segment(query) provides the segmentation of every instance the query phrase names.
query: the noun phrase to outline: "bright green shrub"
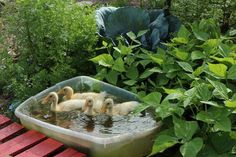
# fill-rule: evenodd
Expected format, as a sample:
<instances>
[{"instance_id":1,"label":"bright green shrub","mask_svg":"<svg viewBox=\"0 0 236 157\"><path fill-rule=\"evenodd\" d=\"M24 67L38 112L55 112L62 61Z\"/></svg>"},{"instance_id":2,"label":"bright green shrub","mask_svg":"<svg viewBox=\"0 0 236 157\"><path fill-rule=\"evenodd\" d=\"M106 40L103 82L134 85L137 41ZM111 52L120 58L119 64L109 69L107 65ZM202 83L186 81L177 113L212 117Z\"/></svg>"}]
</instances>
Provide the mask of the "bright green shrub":
<instances>
[{"instance_id":1,"label":"bright green shrub","mask_svg":"<svg viewBox=\"0 0 236 157\"><path fill-rule=\"evenodd\" d=\"M137 110L138 112L150 107L154 108L157 120L162 120L164 124L163 129L156 139L153 149L153 153L160 152L170 149L168 156L198 157L223 156L231 157L235 156L236 138L235 134L236 120L235 110L236 106L236 46L231 39L221 36L219 26L211 19L209 20L201 20L201 23L196 22L190 25L190 29L187 29L183 26L177 35L171 42L167 44L167 50L159 49L155 52L150 51L140 48L140 44L134 41L132 45L126 45L125 41L121 38L118 47L112 47L110 43L103 42L103 49L107 49L108 53L101 54L91 59L94 62L99 64L97 67L98 71L97 78L102 79L134 92L139 95L143 103ZM173 146L179 148L179 152L174 152Z\"/></svg>"},{"instance_id":2,"label":"bright green shrub","mask_svg":"<svg viewBox=\"0 0 236 157\"><path fill-rule=\"evenodd\" d=\"M88 63L87 58L91 57L92 53L90 51L97 41L96 30L96 26L94 18L94 10L95 9L77 5L76 2L68 0L40 0L36 1L30 0L18 0L15 2L8 2L5 7L4 14L4 22L6 30L6 37L12 39L15 46L13 50L14 54L8 54L5 51L5 56L0 58L9 61L0 72L6 74L7 85L6 89L11 92L17 98L21 100L33 95L49 86L61 81L78 75L87 74L87 75L93 72L92 66Z\"/></svg>"}]
</instances>

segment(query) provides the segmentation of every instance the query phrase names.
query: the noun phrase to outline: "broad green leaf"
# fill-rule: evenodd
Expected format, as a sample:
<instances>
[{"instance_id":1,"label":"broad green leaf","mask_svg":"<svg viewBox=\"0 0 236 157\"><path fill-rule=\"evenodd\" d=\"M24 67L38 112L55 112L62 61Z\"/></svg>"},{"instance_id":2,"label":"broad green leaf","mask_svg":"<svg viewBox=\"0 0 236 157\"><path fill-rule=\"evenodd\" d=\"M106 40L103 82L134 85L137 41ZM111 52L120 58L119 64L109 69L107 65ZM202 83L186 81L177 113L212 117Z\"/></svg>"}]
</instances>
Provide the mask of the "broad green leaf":
<instances>
[{"instance_id":1,"label":"broad green leaf","mask_svg":"<svg viewBox=\"0 0 236 157\"><path fill-rule=\"evenodd\" d=\"M156 116L161 118L164 119L174 114L176 114L180 116L182 116L183 112L184 114L184 109L175 104L173 104L168 101L162 101L161 105L158 105L156 108Z\"/></svg>"},{"instance_id":2,"label":"broad green leaf","mask_svg":"<svg viewBox=\"0 0 236 157\"><path fill-rule=\"evenodd\" d=\"M226 65L222 64L214 64L208 63L209 71L222 78L225 78L226 77L227 67Z\"/></svg>"},{"instance_id":3,"label":"broad green leaf","mask_svg":"<svg viewBox=\"0 0 236 157\"><path fill-rule=\"evenodd\" d=\"M124 55L128 55L128 54L132 53L132 47L128 47L123 45L120 47L120 53Z\"/></svg>"},{"instance_id":4,"label":"broad green leaf","mask_svg":"<svg viewBox=\"0 0 236 157\"><path fill-rule=\"evenodd\" d=\"M230 134L226 132L223 132L219 133L214 133L210 135L210 140L214 148L219 154L228 153L231 151L233 147L236 143L236 141L230 137Z\"/></svg>"},{"instance_id":5,"label":"broad green leaf","mask_svg":"<svg viewBox=\"0 0 236 157\"><path fill-rule=\"evenodd\" d=\"M126 33L129 38L133 40L137 38L135 34L133 32L129 32L127 33Z\"/></svg>"},{"instance_id":6,"label":"broad green leaf","mask_svg":"<svg viewBox=\"0 0 236 157\"><path fill-rule=\"evenodd\" d=\"M153 147L152 152L149 156L151 156L157 153L162 152L168 148L169 148L178 143L178 138L176 137L175 136L173 128L171 128L160 132L155 140Z\"/></svg>"},{"instance_id":7,"label":"broad green leaf","mask_svg":"<svg viewBox=\"0 0 236 157\"><path fill-rule=\"evenodd\" d=\"M132 86L136 84L138 82L134 80L128 80L123 82L123 83L127 85Z\"/></svg>"},{"instance_id":8,"label":"broad green leaf","mask_svg":"<svg viewBox=\"0 0 236 157\"><path fill-rule=\"evenodd\" d=\"M115 60L113 67L112 65L112 69L113 69L119 72L124 72L125 71L124 62L120 56L119 58Z\"/></svg>"},{"instance_id":9,"label":"broad green leaf","mask_svg":"<svg viewBox=\"0 0 236 157\"><path fill-rule=\"evenodd\" d=\"M164 61L163 58L159 57L161 56L156 56L152 54L149 54L150 59L156 63L160 65L162 65Z\"/></svg>"},{"instance_id":10,"label":"broad green leaf","mask_svg":"<svg viewBox=\"0 0 236 157\"><path fill-rule=\"evenodd\" d=\"M201 31L196 27L198 26L192 26L192 30L194 35L198 40L205 41L209 38L209 35L206 33Z\"/></svg>"},{"instance_id":11,"label":"broad green leaf","mask_svg":"<svg viewBox=\"0 0 236 157\"><path fill-rule=\"evenodd\" d=\"M236 100L228 100L224 102L227 107L232 108L236 108Z\"/></svg>"},{"instance_id":12,"label":"broad green leaf","mask_svg":"<svg viewBox=\"0 0 236 157\"><path fill-rule=\"evenodd\" d=\"M190 141L185 143L180 147L180 151L183 157L196 157L199 151L202 149L203 145L203 139L198 137L196 138L195 138Z\"/></svg>"},{"instance_id":13,"label":"broad green leaf","mask_svg":"<svg viewBox=\"0 0 236 157\"><path fill-rule=\"evenodd\" d=\"M175 94L176 93L183 94L184 90L180 88L176 89L170 89L163 87L162 88L166 94Z\"/></svg>"},{"instance_id":14,"label":"broad green leaf","mask_svg":"<svg viewBox=\"0 0 236 157\"><path fill-rule=\"evenodd\" d=\"M212 107L207 110L209 111L201 111L197 114L196 119L207 123L210 124L214 124L213 129L214 127L214 131L222 131L229 132L231 129L231 122L228 116L230 113L231 112L224 108L220 108Z\"/></svg>"},{"instance_id":15,"label":"broad green leaf","mask_svg":"<svg viewBox=\"0 0 236 157\"><path fill-rule=\"evenodd\" d=\"M219 57L218 57L213 56L209 57L219 62L224 62L229 63L233 65L236 64L236 60L234 58L230 57L219 58Z\"/></svg>"},{"instance_id":16,"label":"broad green leaf","mask_svg":"<svg viewBox=\"0 0 236 157\"><path fill-rule=\"evenodd\" d=\"M139 72L137 68L133 63L129 68L126 73L126 76L130 79L134 80L138 78Z\"/></svg>"},{"instance_id":17,"label":"broad green leaf","mask_svg":"<svg viewBox=\"0 0 236 157\"><path fill-rule=\"evenodd\" d=\"M176 48L174 49L176 50L169 52L169 53L178 59L183 60L184 61L188 59L189 55L190 54L180 49Z\"/></svg>"},{"instance_id":18,"label":"broad green leaf","mask_svg":"<svg viewBox=\"0 0 236 157\"><path fill-rule=\"evenodd\" d=\"M221 56L224 57L228 57L231 51L230 48L230 46L226 44L222 43L220 43L219 47Z\"/></svg>"},{"instance_id":19,"label":"broad green leaf","mask_svg":"<svg viewBox=\"0 0 236 157\"><path fill-rule=\"evenodd\" d=\"M201 83L203 84L198 85L197 88L197 94L198 98L202 101L207 101L211 99L212 95L212 93L209 89L207 84Z\"/></svg>"},{"instance_id":20,"label":"broad green leaf","mask_svg":"<svg viewBox=\"0 0 236 157\"><path fill-rule=\"evenodd\" d=\"M227 79L229 79L236 80L236 65L234 65L228 70L227 75Z\"/></svg>"},{"instance_id":21,"label":"broad green leaf","mask_svg":"<svg viewBox=\"0 0 236 157\"><path fill-rule=\"evenodd\" d=\"M99 63L97 64L107 67L111 67L114 63L114 61L111 55L109 54L102 54L100 55L95 57L91 59L89 59L95 63Z\"/></svg>"},{"instance_id":22,"label":"broad green leaf","mask_svg":"<svg viewBox=\"0 0 236 157\"><path fill-rule=\"evenodd\" d=\"M176 118L178 117L173 116L173 120L175 133L176 136L183 139L184 141L188 141L192 139L192 137L196 132L199 128L197 121L187 121Z\"/></svg>"},{"instance_id":23,"label":"broad green leaf","mask_svg":"<svg viewBox=\"0 0 236 157\"><path fill-rule=\"evenodd\" d=\"M197 59L202 59L206 57L206 55L204 55L204 53L200 51L194 51L191 53L191 57L192 61L199 60Z\"/></svg>"},{"instance_id":24,"label":"broad green leaf","mask_svg":"<svg viewBox=\"0 0 236 157\"><path fill-rule=\"evenodd\" d=\"M142 36L148 32L148 30L142 30L138 32L137 37L141 37Z\"/></svg>"},{"instance_id":25,"label":"broad green leaf","mask_svg":"<svg viewBox=\"0 0 236 157\"><path fill-rule=\"evenodd\" d=\"M202 74L204 71L206 67L207 66L203 65L199 67L193 72L194 76L198 76Z\"/></svg>"},{"instance_id":26,"label":"broad green leaf","mask_svg":"<svg viewBox=\"0 0 236 157\"><path fill-rule=\"evenodd\" d=\"M150 69L146 69L145 72L143 72L140 76L141 79L147 78L148 77L154 73L155 72L150 71Z\"/></svg>"},{"instance_id":27,"label":"broad green leaf","mask_svg":"<svg viewBox=\"0 0 236 157\"><path fill-rule=\"evenodd\" d=\"M189 29L185 29L187 28L183 25L180 27L180 31L179 29L177 36L181 38L185 38L188 39L191 34L188 30Z\"/></svg>"},{"instance_id":28,"label":"broad green leaf","mask_svg":"<svg viewBox=\"0 0 236 157\"><path fill-rule=\"evenodd\" d=\"M179 65L180 66L186 71L189 72L193 72L192 66L188 63L186 62L177 62Z\"/></svg>"},{"instance_id":29,"label":"broad green leaf","mask_svg":"<svg viewBox=\"0 0 236 157\"><path fill-rule=\"evenodd\" d=\"M186 97L183 103L184 107L186 108L188 106L192 104L192 101L196 95L197 90L196 90L195 86L194 88L192 88L185 92L184 95Z\"/></svg>"},{"instance_id":30,"label":"broad green leaf","mask_svg":"<svg viewBox=\"0 0 236 157\"><path fill-rule=\"evenodd\" d=\"M227 99L225 100L230 99L228 97L228 93L227 88L223 83L215 81L213 81L209 79L207 79L212 85L215 89L220 95L221 96L225 99Z\"/></svg>"},{"instance_id":31,"label":"broad green leaf","mask_svg":"<svg viewBox=\"0 0 236 157\"><path fill-rule=\"evenodd\" d=\"M183 44L187 44L189 40L187 39L189 38L178 37L176 37L172 39L173 42Z\"/></svg>"},{"instance_id":32,"label":"broad green leaf","mask_svg":"<svg viewBox=\"0 0 236 157\"><path fill-rule=\"evenodd\" d=\"M148 104L151 105L155 106L159 104L160 104L162 96L161 93L157 92L153 92L149 94L143 98L143 101Z\"/></svg>"},{"instance_id":33,"label":"broad green leaf","mask_svg":"<svg viewBox=\"0 0 236 157\"><path fill-rule=\"evenodd\" d=\"M163 73L163 72L159 67L155 67L149 70L150 72Z\"/></svg>"},{"instance_id":34,"label":"broad green leaf","mask_svg":"<svg viewBox=\"0 0 236 157\"><path fill-rule=\"evenodd\" d=\"M118 75L119 75L116 71L110 70L107 75L106 77L105 77L108 82L113 84L116 85L118 79Z\"/></svg>"},{"instance_id":35,"label":"broad green leaf","mask_svg":"<svg viewBox=\"0 0 236 157\"><path fill-rule=\"evenodd\" d=\"M221 109L222 105L221 107L217 102L211 101L200 101L201 103L209 105L216 107L220 107Z\"/></svg>"}]
</instances>

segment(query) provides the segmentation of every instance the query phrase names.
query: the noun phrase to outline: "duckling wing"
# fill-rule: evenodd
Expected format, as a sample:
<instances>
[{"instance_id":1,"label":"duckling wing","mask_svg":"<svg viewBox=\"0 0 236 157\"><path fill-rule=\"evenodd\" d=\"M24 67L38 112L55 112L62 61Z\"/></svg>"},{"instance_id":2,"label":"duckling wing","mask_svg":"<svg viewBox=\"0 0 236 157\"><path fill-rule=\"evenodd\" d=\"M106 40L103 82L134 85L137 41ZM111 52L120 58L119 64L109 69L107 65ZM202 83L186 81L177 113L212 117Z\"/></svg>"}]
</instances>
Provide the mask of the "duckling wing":
<instances>
[{"instance_id":1,"label":"duckling wing","mask_svg":"<svg viewBox=\"0 0 236 157\"><path fill-rule=\"evenodd\" d=\"M58 105L62 106L62 110L65 111L70 111L79 109L83 109L82 108L85 104L86 100L69 100L65 101Z\"/></svg>"}]
</instances>

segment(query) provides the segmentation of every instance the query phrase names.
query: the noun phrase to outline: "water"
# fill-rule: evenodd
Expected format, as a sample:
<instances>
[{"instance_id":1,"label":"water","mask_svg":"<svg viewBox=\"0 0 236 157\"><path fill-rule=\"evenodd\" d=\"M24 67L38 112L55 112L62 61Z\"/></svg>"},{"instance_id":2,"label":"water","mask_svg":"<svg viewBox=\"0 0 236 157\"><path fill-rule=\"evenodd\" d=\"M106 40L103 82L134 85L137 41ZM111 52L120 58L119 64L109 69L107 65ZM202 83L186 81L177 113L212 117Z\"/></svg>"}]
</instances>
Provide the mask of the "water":
<instances>
[{"instance_id":1,"label":"water","mask_svg":"<svg viewBox=\"0 0 236 157\"><path fill-rule=\"evenodd\" d=\"M29 112L30 116L42 121L55 125L68 129L79 132L83 132L98 137L109 137L121 134L137 132L141 132L148 129L148 128L152 128L156 126L156 121L148 113L144 116L136 116L131 115L127 116L113 116L111 117L107 115L99 115L91 117L84 114L80 111L75 111L55 113L50 111L50 105L45 105L38 103L31 106ZM116 102L120 102L116 98Z\"/></svg>"}]
</instances>

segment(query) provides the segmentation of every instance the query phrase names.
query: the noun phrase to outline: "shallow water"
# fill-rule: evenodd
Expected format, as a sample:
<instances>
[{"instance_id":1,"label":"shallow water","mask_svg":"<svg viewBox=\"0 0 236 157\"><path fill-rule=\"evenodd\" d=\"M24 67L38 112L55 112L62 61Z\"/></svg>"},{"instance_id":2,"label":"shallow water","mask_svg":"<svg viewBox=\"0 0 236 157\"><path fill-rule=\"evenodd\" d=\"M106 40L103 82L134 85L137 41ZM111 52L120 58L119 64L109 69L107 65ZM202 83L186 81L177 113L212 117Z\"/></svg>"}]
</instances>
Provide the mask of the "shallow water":
<instances>
[{"instance_id":1,"label":"shallow water","mask_svg":"<svg viewBox=\"0 0 236 157\"><path fill-rule=\"evenodd\" d=\"M99 115L91 117L85 115L80 111L75 111L56 113L50 111L50 105L44 105L39 103L31 106L30 111L29 109L30 116L42 121L68 129L79 132L83 132L98 137L107 137L114 136L120 134L139 132L146 130L149 128L152 128L156 126L156 121L150 116L152 115L147 114L144 116L136 116L136 117L132 115L126 116L115 116L111 117L107 115ZM117 101L115 102L121 102L119 101L115 100Z\"/></svg>"}]
</instances>

